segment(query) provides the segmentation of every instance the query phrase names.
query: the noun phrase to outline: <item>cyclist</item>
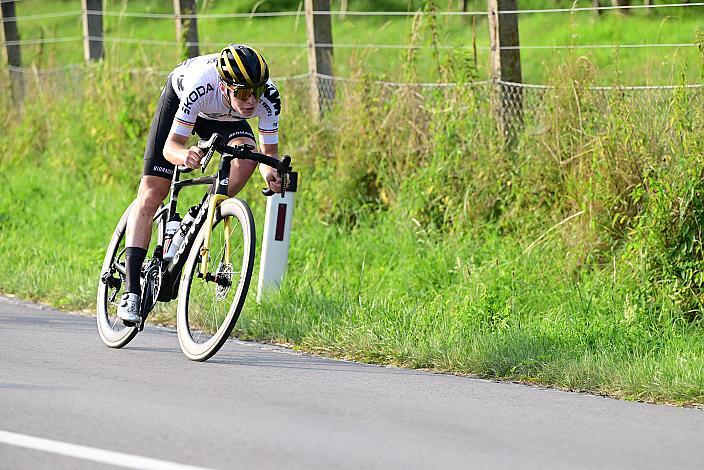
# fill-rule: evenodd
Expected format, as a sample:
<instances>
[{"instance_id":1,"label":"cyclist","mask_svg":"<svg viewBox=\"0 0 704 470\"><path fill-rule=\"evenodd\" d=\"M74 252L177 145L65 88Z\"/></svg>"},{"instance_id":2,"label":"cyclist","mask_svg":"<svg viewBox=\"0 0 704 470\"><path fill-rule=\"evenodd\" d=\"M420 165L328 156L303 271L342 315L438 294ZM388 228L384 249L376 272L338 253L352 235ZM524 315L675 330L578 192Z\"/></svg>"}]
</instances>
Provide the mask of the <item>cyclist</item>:
<instances>
[{"instance_id":1,"label":"cyclist","mask_svg":"<svg viewBox=\"0 0 704 470\"><path fill-rule=\"evenodd\" d=\"M151 126L144 155L144 167L136 201L131 210L127 225L125 258L126 286L118 308L118 316L126 325L139 323L140 273L150 241L153 216L168 193L175 165L183 165L196 169L204 155L198 147L186 144L193 133L206 140L216 132L226 137L230 145L255 144L255 136L247 120L257 116L260 147L259 152L278 158L278 122L281 106L279 92L269 77L269 67L260 53L246 45L230 44L219 53L191 58L178 65L169 76L162 91ZM256 162L235 159L232 163L228 186L228 196L234 196L243 188L255 169ZM270 189L275 192L281 192L281 177L274 168L260 166L260 171Z\"/></svg>"}]
</instances>

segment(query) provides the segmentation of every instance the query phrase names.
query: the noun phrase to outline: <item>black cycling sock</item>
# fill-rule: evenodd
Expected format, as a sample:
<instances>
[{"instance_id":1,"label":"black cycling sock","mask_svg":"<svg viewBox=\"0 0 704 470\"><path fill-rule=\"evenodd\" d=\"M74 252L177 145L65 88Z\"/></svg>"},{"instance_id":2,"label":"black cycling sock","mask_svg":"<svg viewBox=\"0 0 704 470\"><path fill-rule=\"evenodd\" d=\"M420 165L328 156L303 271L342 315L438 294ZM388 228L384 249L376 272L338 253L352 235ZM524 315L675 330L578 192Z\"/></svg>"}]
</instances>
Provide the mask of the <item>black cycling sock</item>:
<instances>
[{"instance_id":1,"label":"black cycling sock","mask_svg":"<svg viewBox=\"0 0 704 470\"><path fill-rule=\"evenodd\" d=\"M141 287L140 280L141 268L147 254L147 250L139 247L127 247L125 251L126 285L125 292L141 295Z\"/></svg>"}]
</instances>

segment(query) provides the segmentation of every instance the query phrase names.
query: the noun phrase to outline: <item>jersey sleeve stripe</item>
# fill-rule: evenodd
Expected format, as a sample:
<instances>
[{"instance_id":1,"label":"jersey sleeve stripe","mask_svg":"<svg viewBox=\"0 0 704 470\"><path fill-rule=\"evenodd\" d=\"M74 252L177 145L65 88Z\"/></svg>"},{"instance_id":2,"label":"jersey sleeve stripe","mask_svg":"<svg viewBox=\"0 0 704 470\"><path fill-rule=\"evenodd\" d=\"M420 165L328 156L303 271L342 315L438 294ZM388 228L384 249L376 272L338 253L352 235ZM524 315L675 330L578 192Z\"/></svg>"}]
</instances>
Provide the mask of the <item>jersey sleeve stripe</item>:
<instances>
[{"instance_id":1,"label":"jersey sleeve stripe","mask_svg":"<svg viewBox=\"0 0 704 470\"><path fill-rule=\"evenodd\" d=\"M194 127L195 125L195 123L191 123L187 121L180 119L176 117L175 120L177 123L186 127Z\"/></svg>"}]
</instances>

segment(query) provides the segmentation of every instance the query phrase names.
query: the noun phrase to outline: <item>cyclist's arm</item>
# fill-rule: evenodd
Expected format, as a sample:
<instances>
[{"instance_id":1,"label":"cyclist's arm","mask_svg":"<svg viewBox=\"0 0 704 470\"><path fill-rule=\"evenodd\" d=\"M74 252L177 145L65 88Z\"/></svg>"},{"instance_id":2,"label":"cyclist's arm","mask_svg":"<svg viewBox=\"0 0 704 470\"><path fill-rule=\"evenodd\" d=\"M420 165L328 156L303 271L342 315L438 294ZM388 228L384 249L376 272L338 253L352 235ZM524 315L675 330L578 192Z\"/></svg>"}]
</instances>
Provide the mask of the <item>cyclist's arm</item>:
<instances>
[{"instance_id":1,"label":"cyclist's arm","mask_svg":"<svg viewBox=\"0 0 704 470\"><path fill-rule=\"evenodd\" d=\"M281 192L281 177L275 169L266 165L260 164L259 169L261 174L271 190L275 192ZM263 143L261 145L261 153L279 159L278 148L278 143L269 144Z\"/></svg>"},{"instance_id":2,"label":"cyclist's arm","mask_svg":"<svg viewBox=\"0 0 704 470\"><path fill-rule=\"evenodd\" d=\"M261 146L261 153L270 156L277 158L278 158L278 143L270 144L262 143ZM271 167L266 167L269 168Z\"/></svg>"},{"instance_id":3,"label":"cyclist's arm","mask_svg":"<svg viewBox=\"0 0 704 470\"><path fill-rule=\"evenodd\" d=\"M185 165L190 168L196 169L204 155L202 151L196 146L186 147L189 137L172 132L169 133L164 146L163 154L166 159L167 160L175 165Z\"/></svg>"},{"instance_id":4,"label":"cyclist's arm","mask_svg":"<svg viewBox=\"0 0 704 470\"><path fill-rule=\"evenodd\" d=\"M274 84L269 80L267 88L260 100L266 105L261 107L267 111L259 116L258 125L260 149L261 153L277 158L279 158L278 140L278 124L281 107L281 103L279 93ZM259 164L259 168L270 189L276 192L281 192L281 178L277 171L268 166Z\"/></svg>"},{"instance_id":5,"label":"cyclist's arm","mask_svg":"<svg viewBox=\"0 0 704 470\"><path fill-rule=\"evenodd\" d=\"M184 165L195 170L204 154L197 146L187 147L187 142L193 131L198 114L205 100L200 99L203 94L198 89L203 89L205 93L214 90L211 84L203 82L203 78L197 76L183 82L175 83L175 87L182 91L180 102L174 117L170 131L164 146L163 155L168 161L176 165Z\"/></svg>"}]
</instances>

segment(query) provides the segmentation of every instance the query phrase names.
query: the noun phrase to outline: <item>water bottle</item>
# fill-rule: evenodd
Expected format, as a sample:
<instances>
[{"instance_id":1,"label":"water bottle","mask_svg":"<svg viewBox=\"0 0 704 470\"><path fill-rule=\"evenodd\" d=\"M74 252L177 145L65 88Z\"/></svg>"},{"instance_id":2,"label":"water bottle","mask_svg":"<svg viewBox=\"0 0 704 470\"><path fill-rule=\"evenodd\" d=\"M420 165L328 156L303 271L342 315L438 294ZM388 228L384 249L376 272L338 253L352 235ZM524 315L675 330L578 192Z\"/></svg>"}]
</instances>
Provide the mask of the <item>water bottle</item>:
<instances>
[{"instance_id":1,"label":"water bottle","mask_svg":"<svg viewBox=\"0 0 704 470\"><path fill-rule=\"evenodd\" d=\"M171 242L164 258L167 260L173 259L177 252L198 212L198 206L191 207L182 220L180 220L177 229L173 235Z\"/></svg>"},{"instance_id":2,"label":"water bottle","mask_svg":"<svg viewBox=\"0 0 704 470\"><path fill-rule=\"evenodd\" d=\"M163 251L168 254L171 245L173 240L174 235L177 233L179 228L181 224L181 219L179 215L175 214L173 218L167 222L165 229L164 240L164 247Z\"/></svg>"}]
</instances>

